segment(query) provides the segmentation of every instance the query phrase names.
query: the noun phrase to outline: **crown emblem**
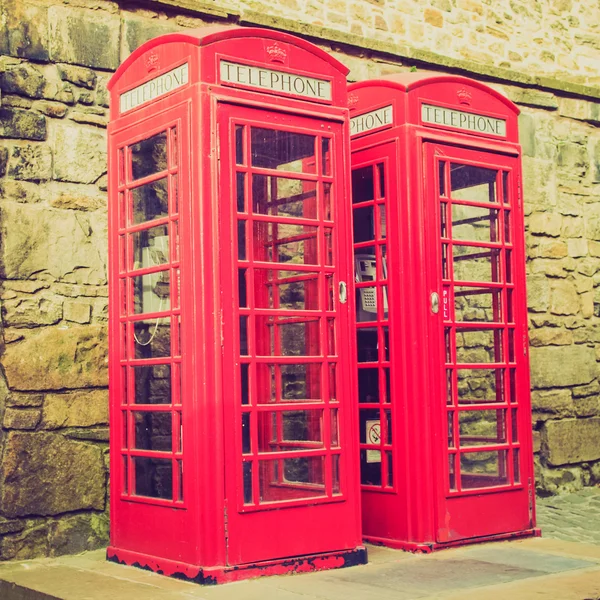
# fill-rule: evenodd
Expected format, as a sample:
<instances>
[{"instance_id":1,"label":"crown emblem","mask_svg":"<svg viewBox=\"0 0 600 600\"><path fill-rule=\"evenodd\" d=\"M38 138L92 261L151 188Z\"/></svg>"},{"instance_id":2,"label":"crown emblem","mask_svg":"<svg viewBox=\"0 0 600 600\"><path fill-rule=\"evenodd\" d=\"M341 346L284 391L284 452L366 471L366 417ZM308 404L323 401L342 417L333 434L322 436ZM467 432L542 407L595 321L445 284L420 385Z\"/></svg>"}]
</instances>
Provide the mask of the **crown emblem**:
<instances>
[{"instance_id":1,"label":"crown emblem","mask_svg":"<svg viewBox=\"0 0 600 600\"><path fill-rule=\"evenodd\" d=\"M275 62L284 63L287 57L287 53L286 50L276 43L272 45L267 47L266 50L267 53L271 62Z\"/></svg>"},{"instance_id":2,"label":"crown emblem","mask_svg":"<svg viewBox=\"0 0 600 600\"><path fill-rule=\"evenodd\" d=\"M150 71L155 70L159 68L158 61L159 63L159 57L157 53L153 52L147 56L146 59L146 66L148 71Z\"/></svg>"},{"instance_id":3,"label":"crown emblem","mask_svg":"<svg viewBox=\"0 0 600 600\"><path fill-rule=\"evenodd\" d=\"M358 103L358 96L354 94L350 94L348 97L348 103L349 107L351 107L357 103Z\"/></svg>"},{"instance_id":4,"label":"crown emblem","mask_svg":"<svg viewBox=\"0 0 600 600\"><path fill-rule=\"evenodd\" d=\"M469 105L471 104L472 95L471 92L464 88L460 88L457 92L459 103Z\"/></svg>"}]
</instances>

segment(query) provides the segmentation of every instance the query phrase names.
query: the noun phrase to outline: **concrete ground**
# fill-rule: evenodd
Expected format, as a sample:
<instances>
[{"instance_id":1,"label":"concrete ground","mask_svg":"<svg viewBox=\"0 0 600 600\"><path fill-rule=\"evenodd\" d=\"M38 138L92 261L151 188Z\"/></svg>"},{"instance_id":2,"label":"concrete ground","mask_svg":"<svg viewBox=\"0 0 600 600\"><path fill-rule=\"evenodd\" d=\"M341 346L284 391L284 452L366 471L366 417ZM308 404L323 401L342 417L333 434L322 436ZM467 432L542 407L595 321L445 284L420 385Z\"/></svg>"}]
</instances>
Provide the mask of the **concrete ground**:
<instances>
[{"instance_id":1,"label":"concrete ground","mask_svg":"<svg viewBox=\"0 0 600 600\"><path fill-rule=\"evenodd\" d=\"M369 564L352 568L289 576L271 577L212 587L205 587L105 561L103 550L65 557L17 562L0 563L0 600L138 600L171 600L186 599L223 600L398 600L420 599L469 600L505 600L511 598L545 600L600 600L600 489L595 488L572 495L538 500L539 523L546 537L484 544L446 550L428 555L415 555L379 547L369 546Z\"/></svg>"}]
</instances>

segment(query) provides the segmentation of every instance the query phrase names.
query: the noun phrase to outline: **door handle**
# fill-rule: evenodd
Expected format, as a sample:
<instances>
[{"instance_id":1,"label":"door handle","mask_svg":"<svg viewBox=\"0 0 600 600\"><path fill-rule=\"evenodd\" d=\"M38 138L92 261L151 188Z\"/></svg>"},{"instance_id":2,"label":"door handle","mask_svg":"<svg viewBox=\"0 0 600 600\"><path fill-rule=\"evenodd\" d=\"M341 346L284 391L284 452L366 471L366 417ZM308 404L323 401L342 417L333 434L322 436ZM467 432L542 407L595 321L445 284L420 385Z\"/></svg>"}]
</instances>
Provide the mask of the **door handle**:
<instances>
[{"instance_id":1,"label":"door handle","mask_svg":"<svg viewBox=\"0 0 600 600\"><path fill-rule=\"evenodd\" d=\"M345 304L347 301L347 286L346 282L340 280L339 285L339 297L340 303Z\"/></svg>"},{"instance_id":2,"label":"door handle","mask_svg":"<svg viewBox=\"0 0 600 600\"><path fill-rule=\"evenodd\" d=\"M439 294L436 292L432 292L430 297L431 309L432 313L434 314L438 314L439 310Z\"/></svg>"}]
</instances>

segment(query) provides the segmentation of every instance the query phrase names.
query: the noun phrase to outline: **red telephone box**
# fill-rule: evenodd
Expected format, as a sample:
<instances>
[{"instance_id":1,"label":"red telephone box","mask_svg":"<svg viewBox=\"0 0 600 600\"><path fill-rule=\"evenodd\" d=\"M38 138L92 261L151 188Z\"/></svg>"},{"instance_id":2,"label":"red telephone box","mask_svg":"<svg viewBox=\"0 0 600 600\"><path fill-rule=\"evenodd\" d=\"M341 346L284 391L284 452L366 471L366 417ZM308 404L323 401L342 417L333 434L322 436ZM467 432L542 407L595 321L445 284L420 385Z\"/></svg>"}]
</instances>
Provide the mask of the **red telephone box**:
<instances>
[{"instance_id":1,"label":"red telephone box","mask_svg":"<svg viewBox=\"0 0 600 600\"><path fill-rule=\"evenodd\" d=\"M424 551L469 542L536 534L535 526L529 382L523 208L516 106L498 93L479 83L462 77L409 73L350 85L354 233L363 533L367 540L409 550Z\"/></svg>"},{"instance_id":2,"label":"red telephone box","mask_svg":"<svg viewBox=\"0 0 600 600\"><path fill-rule=\"evenodd\" d=\"M352 271L349 206L344 201L349 195L349 134L345 67L317 47L293 36L252 28L215 28L161 36L143 45L126 60L111 80L111 122L109 130L111 493L111 559L211 584L264 574L338 567L367 562L361 542L356 429L355 344L346 337L352 322L344 291Z\"/></svg>"}]
</instances>

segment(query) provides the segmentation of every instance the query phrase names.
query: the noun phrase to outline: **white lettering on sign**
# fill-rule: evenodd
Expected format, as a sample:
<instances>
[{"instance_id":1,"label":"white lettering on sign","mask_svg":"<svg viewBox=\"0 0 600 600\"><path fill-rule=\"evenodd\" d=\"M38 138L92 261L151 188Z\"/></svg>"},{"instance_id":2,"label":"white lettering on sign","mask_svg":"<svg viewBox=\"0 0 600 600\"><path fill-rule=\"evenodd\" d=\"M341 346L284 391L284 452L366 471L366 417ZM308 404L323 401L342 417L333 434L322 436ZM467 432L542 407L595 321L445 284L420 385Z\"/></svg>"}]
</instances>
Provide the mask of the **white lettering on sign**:
<instances>
[{"instance_id":1,"label":"white lettering on sign","mask_svg":"<svg viewBox=\"0 0 600 600\"><path fill-rule=\"evenodd\" d=\"M442 125L468 131L506 137L506 120L482 115L475 114L437 106L422 104L421 111L422 122L437 125Z\"/></svg>"},{"instance_id":2,"label":"white lettering on sign","mask_svg":"<svg viewBox=\"0 0 600 600\"><path fill-rule=\"evenodd\" d=\"M221 82L238 84L249 87L302 96L309 98L328 100L332 100L332 87L330 81L265 68L229 62L221 59L220 66Z\"/></svg>"},{"instance_id":3,"label":"white lettering on sign","mask_svg":"<svg viewBox=\"0 0 600 600\"><path fill-rule=\"evenodd\" d=\"M120 95L120 112L124 113L133 109L145 103L160 97L188 83L188 64L186 63Z\"/></svg>"},{"instance_id":4,"label":"white lettering on sign","mask_svg":"<svg viewBox=\"0 0 600 600\"><path fill-rule=\"evenodd\" d=\"M393 123L393 107L391 105L353 117L350 121L350 136L384 127Z\"/></svg>"}]
</instances>

